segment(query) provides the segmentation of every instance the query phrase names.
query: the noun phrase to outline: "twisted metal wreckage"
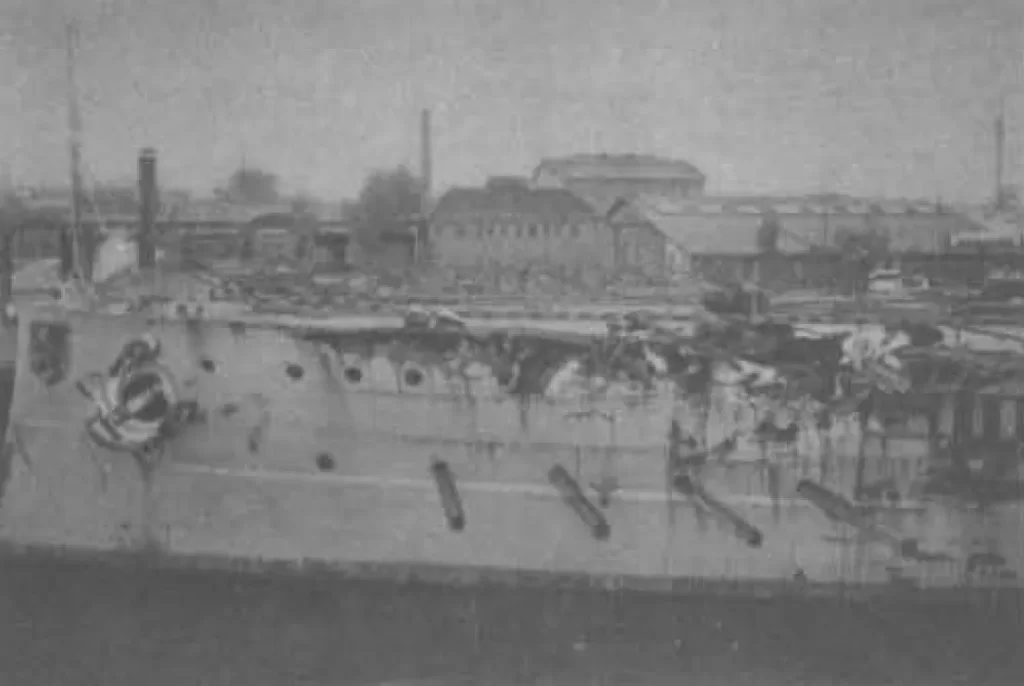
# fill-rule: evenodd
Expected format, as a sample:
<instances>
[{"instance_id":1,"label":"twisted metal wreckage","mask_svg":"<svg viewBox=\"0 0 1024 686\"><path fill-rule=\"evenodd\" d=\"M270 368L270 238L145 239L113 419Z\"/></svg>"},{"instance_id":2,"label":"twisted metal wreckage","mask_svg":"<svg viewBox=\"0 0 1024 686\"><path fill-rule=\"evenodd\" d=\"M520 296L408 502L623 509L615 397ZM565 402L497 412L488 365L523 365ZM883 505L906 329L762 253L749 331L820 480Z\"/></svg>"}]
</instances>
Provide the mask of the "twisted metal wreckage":
<instances>
[{"instance_id":1,"label":"twisted metal wreckage","mask_svg":"<svg viewBox=\"0 0 1024 686\"><path fill-rule=\"evenodd\" d=\"M938 418L943 393L971 393L1024 368L1017 356L975 353L948 343L940 328L918 325L818 334L777 322L716 317L686 332L666 328L638 313L610 322L604 335L471 327L451 313L414 310L399 325L343 330L313 324L280 327L300 344L313 347L326 375L336 379L337 394L367 391L371 360L385 360L394 370L398 394L409 393L437 378L443 379L447 396L471 412L484 399L518 404L520 432L530 435L530 407L548 407L568 420L605 422L612 429L606 450L613 460L616 454L614 427L623 408L641 412L654 398L672 399L665 463L665 486L691 503L703 526L709 515L750 547L761 547L765 534L725 501L715 496L705 477L708 468L726 466L738 459L742 441L757 447L754 463L762 472L778 514L780 472L789 467L779 457L793 452L802 434L817 433L822 451L828 453L831 431L841 421L860 428L860 461L854 493L844 495L804 473L794 492L821 510L830 520L848 525L867 538L889 542L906 558L936 556L872 519L870 499L886 499L884 491L872 495L863 480L863 441L874 432L881 436L884 456L887 430L914 417L926 418L934 458L922 492L926 496L949 495L981 507L1021 498L1020 485L1006 476L1013 466L1006 460L975 465L938 435ZM215 411L224 416L238 411L238 401L207 409L187 394L194 381L181 380L164 357L160 339L150 334L126 342L108 369L78 377L74 386L94 407L84 427L93 444L107 450L134 455L144 475L157 466L166 446ZM548 472L548 481L598 540L608 538L612 526L605 511L617 488L614 478L581 485L578 475L558 462ZM61 383L68 335L61 325L33 323L30 368L47 385ZM450 529L461 532L468 521L451 466L435 456L430 468ZM747 411L750 421L736 421L720 440L712 442L707 429L713 407L721 417ZM250 430L249 451L256 452L270 417L263 403L259 424ZM300 364L288 364L284 373L293 380L305 374ZM316 465L325 472L335 463L332 455L320 454ZM199 370L212 372L215 362L200 358ZM242 334L245 325L234 324L231 331Z\"/></svg>"}]
</instances>

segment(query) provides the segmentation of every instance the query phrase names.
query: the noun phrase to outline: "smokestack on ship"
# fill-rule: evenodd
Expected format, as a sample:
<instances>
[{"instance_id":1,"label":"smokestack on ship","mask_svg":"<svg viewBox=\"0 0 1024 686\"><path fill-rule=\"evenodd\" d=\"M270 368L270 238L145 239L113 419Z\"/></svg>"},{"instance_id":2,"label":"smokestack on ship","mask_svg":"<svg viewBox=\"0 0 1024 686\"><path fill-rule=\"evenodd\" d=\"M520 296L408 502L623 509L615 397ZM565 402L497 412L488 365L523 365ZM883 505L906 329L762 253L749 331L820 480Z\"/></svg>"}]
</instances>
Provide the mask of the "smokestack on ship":
<instances>
[{"instance_id":1,"label":"smokestack on ship","mask_svg":"<svg viewBox=\"0 0 1024 686\"><path fill-rule=\"evenodd\" d=\"M141 270L155 266L155 222L158 204L158 194L156 174L156 151L152 148L144 148L139 152L138 163L139 194L138 266Z\"/></svg>"}]
</instances>

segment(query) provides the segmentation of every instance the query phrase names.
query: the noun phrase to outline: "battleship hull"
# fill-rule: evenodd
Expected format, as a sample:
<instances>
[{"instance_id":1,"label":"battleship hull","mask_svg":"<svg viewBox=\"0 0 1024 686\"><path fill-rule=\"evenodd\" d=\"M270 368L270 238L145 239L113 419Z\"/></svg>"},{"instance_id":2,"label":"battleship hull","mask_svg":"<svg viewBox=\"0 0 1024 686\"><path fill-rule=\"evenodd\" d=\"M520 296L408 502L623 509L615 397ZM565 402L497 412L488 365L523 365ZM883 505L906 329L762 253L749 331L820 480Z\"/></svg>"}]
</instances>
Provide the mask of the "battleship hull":
<instances>
[{"instance_id":1,"label":"battleship hull","mask_svg":"<svg viewBox=\"0 0 1024 686\"><path fill-rule=\"evenodd\" d=\"M708 444L734 440L728 457L707 459L697 483L682 483L671 474L666 440L673 422L692 421L693 409L664 381L641 389L624 383L585 403L570 393L520 401L503 394L498 373L481 364L457 377L424 352L403 354L341 321L330 326L342 345L323 344L323 323L189 320L37 311L21 317L3 471L0 534L9 551L64 551L90 556L140 555L178 565L327 571L352 577L433 579L452 583L565 584L671 593L710 587L770 592L786 589L884 588L895 580L930 588L1013 587L1024 565L1018 504L983 507L917 496L932 445L921 432L891 439L883 452L876 441L861 441L858 422L839 422L828 430L806 428L785 447L746 440L754 420L742 400L724 391L710 403L706 424ZM856 479L886 483L896 494L868 507L852 501ZM117 369L134 340L150 351L134 378L122 376ZM155 418L145 412L155 394L174 398ZM184 409L166 429L170 404Z\"/></svg>"}]
</instances>

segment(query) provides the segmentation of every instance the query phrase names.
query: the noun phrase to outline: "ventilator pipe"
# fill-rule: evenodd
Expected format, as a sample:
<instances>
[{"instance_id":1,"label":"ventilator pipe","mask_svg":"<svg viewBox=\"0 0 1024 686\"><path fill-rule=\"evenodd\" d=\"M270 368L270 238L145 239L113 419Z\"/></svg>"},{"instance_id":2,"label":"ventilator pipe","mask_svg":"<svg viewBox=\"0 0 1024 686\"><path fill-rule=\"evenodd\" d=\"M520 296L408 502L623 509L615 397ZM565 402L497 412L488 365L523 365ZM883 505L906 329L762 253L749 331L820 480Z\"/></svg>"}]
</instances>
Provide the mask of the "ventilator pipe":
<instances>
[{"instance_id":1,"label":"ventilator pipe","mask_svg":"<svg viewBox=\"0 0 1024 686\"><path fill-rule=\"evenodd\" d=\"M690 486L700 506L704 507L712 513L732 526L738 538L744 541L749 547L760 548L763 543L763 534L758 528L751 524L735 511L706 491L701 483L695 480L690 480Z\"/></svg>"},{"instance_id":2,"label":"ventilator pipe","mask_svg":"<svg viewBox=\"0 0 1024 686\"><path fill-rule=\"evenodd\" d=\"M461 531L465 528L466 520L463 505L456 485L454 476L448 464L441 460L435 458L430 469L436 485L446 520L450 529L454 531Z\"/></svg>"},{"instance_id":3,"label":"ventilator pipe","mask_svg":"<svg viewBox=\"0 0 1024 686\"><path fill-rule=\"evenodd\" d=\"M579 484L562 465L555 465L548 473L549 482L557 489L563 500L580 518L589 529L594 537L599 540L606 540L610 535L610 525L603 514L587 497Z\"/></svg>"}]
</instances>

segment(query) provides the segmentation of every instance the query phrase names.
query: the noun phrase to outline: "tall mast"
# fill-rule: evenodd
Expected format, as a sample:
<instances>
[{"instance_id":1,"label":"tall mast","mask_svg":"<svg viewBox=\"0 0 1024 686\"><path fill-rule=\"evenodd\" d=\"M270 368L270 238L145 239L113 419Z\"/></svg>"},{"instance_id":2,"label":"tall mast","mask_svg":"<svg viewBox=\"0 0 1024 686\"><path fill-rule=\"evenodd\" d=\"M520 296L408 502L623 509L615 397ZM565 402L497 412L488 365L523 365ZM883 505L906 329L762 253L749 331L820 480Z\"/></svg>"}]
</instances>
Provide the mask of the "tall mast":
<instances>
[{"instance_id":1,"label":"tall mast","mask_svg":"<svg viewBox=\"0 0 1024 686\"><path fill-rule=\"evenodd\" d=\"M1000 95L994 133L995 137L995 175L994 202L996 211L1003 211L1005 202L1003 177L1004 173L1005 135L1005 93Z\"/></svg>"},{"instance_id":2,"label":"tall mast","mask_svg":"<svg viewBox=\"0 0 1024 686\"><path fill-rule=\"evenodd\" d=\"M61 241L66 247L62 248L61 263L62 278L66 279L73 273L77 273L84 279L92 275L82 273L82 247L81 243L82 203L81 150L82 127L81 114L79 109L75 65L75 59L78 37L77 25L73 21L69 21L66 26L67 74L67 114L71 191L71 214L70 241Z\"/></svg>"}]
</instances>

